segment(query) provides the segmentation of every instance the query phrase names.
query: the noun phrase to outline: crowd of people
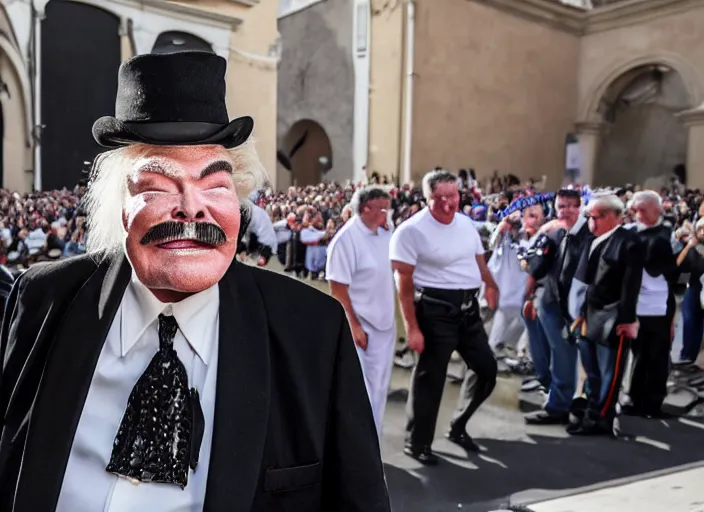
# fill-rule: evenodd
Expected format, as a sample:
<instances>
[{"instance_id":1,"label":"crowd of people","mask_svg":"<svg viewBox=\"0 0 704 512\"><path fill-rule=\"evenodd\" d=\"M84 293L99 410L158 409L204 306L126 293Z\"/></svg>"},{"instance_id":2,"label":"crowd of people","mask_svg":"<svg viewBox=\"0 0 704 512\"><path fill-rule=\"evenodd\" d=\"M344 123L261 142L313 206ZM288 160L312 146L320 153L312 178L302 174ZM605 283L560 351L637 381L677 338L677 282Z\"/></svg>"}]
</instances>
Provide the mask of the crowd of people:
<instances>
[{"instance_id":1,"label":"crowd of people","mask_svg":"<svg viewBox=\"0 0 704 512\"><path fill-rule=\"evenodd\" d=\"M525 339L534 376L524 382L524 390L540 392L545 399L541 410L525 418L532 425L564 424L572 435L612 434L617 431L617 411L647 417L662 417L671 365L692 366L700 353L704 315L701 301L704 266L704 208L701 191L685 189L676 178L661 190L643 190L638 186L596 190L578 186L565 187L554 194L544 194L540 182L521 183L513 177L492 180L483 189L466 170L456 174L437 169L428 175L450 180L458 189L456 210L476 228L491 277L475 278L471 288L452 281L444 266L457 263L444 258L433 272L450 280L440 285L418 284L415 273L410 287L419 296L429 289L447 303L446 290L461 287L485 302L488 282L500 295L486 343L495 359ZM259 193L253 201L273 219L279 259L287 271L317 279L326 269L326 255L340 237L355 216L362 216L358 197L367 198L370 188L323 184L274 194ZM384 194L373 199L389 198L381 226L390 232L406 232L422 227L423 250L441 242L444 252L472 237L468 231L447 239L428 219L429 204L438 200L432 179L422 187L389 185L388 180L372 180ZM466 449L475 449L463 426L493 388L492 364L476 350L477 329L473 329L474 351L460 345L423 366L423 353L415 366L444 377L451 351L456 351L469 368L462 377L465 402L457 414L465 423L453 424L448 437ZM427 433L434 429L433 400L424 395L409 398L417 409L413 424L424 424L419 444L408 444L407 453L422 462L435 463ZM675 311L675 294L684 291L682 333L683 345L679 360L670 361ZM363 333L365 347L377 327L348 313L353 332ZM339 292L339 263L331 265L336 274L327 276L334 295L344 304L350 301L348 292ZM386 356L372 364L366 349L360 355L364 367L386 367ZM621 395L626 365L630 352L634 360L633 372ZM343 262L358 257L355 252L338 240L337 253L346 252ZM386 386L376 370L378 383L368 383L370 398ZM586 383L578 390L580 364L587 373ZM382 417L381 407L372 400L375 418ZM408 347L415 349L411 321ZM349 270L341 283L351 288ZM436 394L441 381L430 384ZM377 297L368 296L367 301L376 304ZM255 242L248 250L258 250ZM399 283L399 299L404 307Z\"/></svg>"},{"instance_id":2,"label":"crowd of people","mask_svg":"<svg viewBox=\"0 0 704 512\"><path fill-rule=\"evenodd\" d=\"M0 188L0 262L8 267L13 269L25 267L38 261L53 260L84 253L86 248L87 233L86 214L81 208L81 201L86 189L85 183L80 183L72 190L67 189L35 192L23 195Z\"/></svg>"},{"instance_id":3,"label":"crowd of people","mask_svg":"<svg viewBox=\"0 0 704 512\"><path fill-rule=\"evenodd\" d=\"M544 410L526 420L530 423L565 422L565 416L574 406L578 346L563 341L565 327L578 320L578 313L571 311L568 280L574 278L583 244L593 239L581 210L592 192L587 187L571 186L553 194L544 194L545 179L522 182L513 175L495 175L481 185L473 170L460 170L455 176L459 194L458 211L476 227L489 269L502 296L488 332L488 344L497 359L516 352L522 341L531 363L523 390L543 393L547 399ZM258 190L249 197L253 204L250 228L239 249L242 258L254 255L262 266L275 254L285 271L310 280L325 278L329 246L347 223L359 212L359 194L371 185L389 196L389 208L385 210L384 226L390 233L428 206L428 191L413 183L398 186L374 174L366 185L326 183L302 187L291 187L284 191ZM697 358L704 333L704 312L700 298L704 271L704 203L700 190L687 190L674 178L670 186L657 191L645 191L634 185L608 191L619 203L606 208L610 212L620 205L619 223L629 230L648 233L642 220L645 214L660 231L661 238L668 240L667 263L654 264L660 273L653 277L644 272L640 279L655 290L643 291L656 297L653 311L666 320L654 325L638 316L654 332L669 340L674 312L674 292L684 283L682 350L679 364L693 363ZM24 195L0 190L1 238L0 257L8 269L21 269L38 261L57 259L83 253L89 235L81 202L87 184L81 183L72 191L65 189ZM632 380L632 397L624 408L634 407L639 413L657 415L663 400L670 361L665 343L657 353L643 353L640 347L653 345L633 344L633 351L643 360L650 360L650 369L637 371ZM574 249L565 253L567 269L554 288L545 285L548 277L531 272L538 254L546 251L535 246L552 242L543 236L559 228L567 232ZM400 354L409 355L408 345ZM466 369L460 379L473 372Z\"/></svg>"}]
</instances>

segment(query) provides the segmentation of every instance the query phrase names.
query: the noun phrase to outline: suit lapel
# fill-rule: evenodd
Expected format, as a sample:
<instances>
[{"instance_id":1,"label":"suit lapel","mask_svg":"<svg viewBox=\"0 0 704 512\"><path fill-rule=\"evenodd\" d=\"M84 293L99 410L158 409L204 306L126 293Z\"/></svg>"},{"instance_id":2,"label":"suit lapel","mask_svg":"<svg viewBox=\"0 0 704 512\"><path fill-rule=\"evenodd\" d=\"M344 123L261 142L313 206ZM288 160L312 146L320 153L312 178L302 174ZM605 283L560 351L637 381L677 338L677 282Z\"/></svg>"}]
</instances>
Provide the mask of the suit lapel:
<instances>
[{"instance_id":1,"label":"suit lapel","mask_svg":"<svg viewBox=\"0 0 704 512\"><path fill-rule=\"evenodd\" d=\"M204 511L209 512L223 510L231 512L249 512L259 479L266 436L270 396L269 361L269 344L266 314L262 300L250 270L240 263L234 263L220 283L219 349L213 438Z\"/></svg>"},{"instance_id":2,"label":"suit lapel","mask_svg":"<svg viewBox=\"0 0 704 512\"><path fill-rule=\"evenodd\" d=\"M45 369L31 416L24 456L16 494L15 511L47 512L55 510L75 433L101 350L129 280L131 269L125 257L121 256L101 263L81 288L66 311L50 350Z\"/></svg>"}]
</instances>

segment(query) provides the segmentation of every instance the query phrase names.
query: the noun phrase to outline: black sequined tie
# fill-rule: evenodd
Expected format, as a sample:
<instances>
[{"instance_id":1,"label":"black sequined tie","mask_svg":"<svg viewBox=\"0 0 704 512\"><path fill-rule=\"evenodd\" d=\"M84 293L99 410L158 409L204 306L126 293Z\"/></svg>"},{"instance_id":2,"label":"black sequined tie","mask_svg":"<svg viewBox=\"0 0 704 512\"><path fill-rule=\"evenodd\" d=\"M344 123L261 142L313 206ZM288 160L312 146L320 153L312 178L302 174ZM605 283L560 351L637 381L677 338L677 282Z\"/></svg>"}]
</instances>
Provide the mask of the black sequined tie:
<instances>
[{"instance_id":1,"label":"black sequined tie","mask_svg":"<svg viewBox=\"0 0 704 512\"><path fill-rule=\"evenodd\" d=\"M173 341L179 326L173 316L159 315L159 331L160 347L130 394L126 410L116 436L110 461L106 470L117 475L143 482L175 483L184 489L188 481L189 468L196 470L203 432L204 422L197 391L188 387L188 378L186 370L173 347Z\"/></svg>"}]
</instances>

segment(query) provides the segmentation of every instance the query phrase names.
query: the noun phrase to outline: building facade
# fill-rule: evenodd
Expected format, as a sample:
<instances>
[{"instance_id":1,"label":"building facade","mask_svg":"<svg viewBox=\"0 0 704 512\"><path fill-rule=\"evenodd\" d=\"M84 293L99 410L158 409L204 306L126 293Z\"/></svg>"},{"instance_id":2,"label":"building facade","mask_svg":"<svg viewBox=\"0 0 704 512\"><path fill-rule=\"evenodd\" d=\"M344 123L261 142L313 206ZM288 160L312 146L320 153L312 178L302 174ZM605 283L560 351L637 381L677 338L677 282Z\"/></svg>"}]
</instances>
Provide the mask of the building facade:
<instances>
[{"instance_id":1,"label":"building facade","mask_svg":"<svg viewBox=\"0 0 704 512\"><path fill-rule=\"evenodd\" d=\"M565 143L569 133L579 139L580 181L600 185L650 182L682 165L686 166L689 186L704 187L704 112L701 108L704 79L704 37L695 27L704 20L704 2L683 0L574 1L542 0L468 0L413 0L397 2L372 1L370 132L368 169L398 176L401 181L418 180L426 170L438 165L454 168L474 168L479 176L489 176L493 171L510 172L523 178L547 176L549 187L559 186L565 178Z\"/></svg>"},{"instance_id":2,"label":"building facade","mask_svg":"<svg viewBox=\"0 0 704 512\"><path fill-rule=\"evenodd\" d=\"M70 188L86 176L87 166L102 149L91 139L92 122L100 116L114 114L117 69L122 61L137 54L193 49L211 51L228 59L227 104L230 116L251 115L255 118L255 133L261 158L269 170L275 169L276 69L279 56L275 1L241 0L206 0L173 2L164 0L45 0L22 1L4 0L0 12L0 100L2 104L2 187L22 192L38 189Z\"/></svg>"},{"instance_id":3,"label":"building facade","mask_svg":"<svg viewBox=\"0 0 704 512\"><path fill-rule=\"evenodd\" d=\"M320 157L333 166L328 174L312 172L306 183L319 176L340 181L360 178L359 170L391 177L402 182L416 181L429 169L439 165L453 169L474 168L480 177L509 172L525 179L546 176L549 187L558 187L566 178L566 140L576 137L579 142L579 181L600 185L654 182L677 167L686 167L688 185L704 188L704 58L704 35L696 28L704 19L704 0L368 0L285 0L290 10L278 20L284 48L279 77L279 151L285 156L304 135L291 129L300 121L314 122L328 137L332 155L308 145L307 162ZM299 42L316 16L323 28L313 31L320 40L301 56ZM303 80L301 70L306 59L315 71ZM297 79L308 88L304 96L296 96ZM298 153L315 139L311 128ZM279 164L279 180L294 176Z\"/></svg>"}]
</instances>

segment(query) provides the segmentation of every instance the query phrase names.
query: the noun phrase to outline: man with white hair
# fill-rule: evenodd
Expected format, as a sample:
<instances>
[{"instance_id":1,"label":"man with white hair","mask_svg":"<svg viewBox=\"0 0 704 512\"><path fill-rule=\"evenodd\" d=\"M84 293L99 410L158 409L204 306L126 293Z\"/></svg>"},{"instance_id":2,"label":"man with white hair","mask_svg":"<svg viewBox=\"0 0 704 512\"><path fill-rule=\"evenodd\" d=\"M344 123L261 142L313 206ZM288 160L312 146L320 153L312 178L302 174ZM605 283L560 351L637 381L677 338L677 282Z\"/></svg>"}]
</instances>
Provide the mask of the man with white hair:
<instances>
[{"instance_id":1,"label":"man with white hair","mask_svg":"<svg viewBox=\"0 0 704 512\"><path fill-rule=\"evenodd\" d=\"M0 343L0 510L18 512L72 512L161 510L248 511L305 510L390 511L374 424L344 310L332 298L292 279L235 262L236 248L248 222L241 215L241 200L266 177L249 139L254 125L250 116L229 121L225 103L226 61L211 52L137 55L120 66L115 117L102 117L93 126L95 141L111 150L98 157L87 201L91 234L88 255L32 267L19 278L10 295ZM310 334L309 311L318 313L315 336Z\"/></svg>"},{"instance_id":2,"label":"man with white hair","mask_svg":"<svg viewBox=\"0 0 704 512\"><path fill-rule=\"evenodd\" d=\"M643 248L644 265L637 309L638 320L640 325L638 338L630 345L634 356L634 365L630 385L629 396L631 403L623 406L623 413L651 417L661 417L661 406L667 395L667 382L669 374L672 323L675 311L675 302L673 289L679 273L671 244L672 229L664 225L662 217L663 212L661 198L655 191L642 191L634 193L630 206L635 212L638 235Z\"/></svg>"},{"instance_id":3,"label":"man with white hair","mask_svg":"<svg viewBox=\"0 0 704 512\"><path fill-rule=\"evenodd\" d=\"M390 257L397 276L398 293L410 348L420 354L413 372L408 406L407 437L403 453L427 465L437 464L438 459L431 449L449 361L453 351L458 352L472 372L466 373L457 408L446 437L467 451L480 451L466 431L466 425L478 408L491 394L496 384L497 364L489 344L479 311L478 294L483 282L485 286L485 297L491 310L497 308L498 288L487 266L480 236L471 219L458 212L460 199L456 175L442 170L428 172L423 179L423 192L429 205L400 225L391 240Z\"/></svg>"},{"instance_id":4,"label":"man with white hair","mask_svg":"<svg viewBox=\"0 0 704 512\"><path fill-rule=\"evenodd\" d=\"M367 187L356 192L351 201L354 216L337 233L328 247L326 270L326 277L330 284L332 294L344 307L361 364L378 434L381 440L382 427L393 362L395 343L395 303L393 278L389 256L389 246L391 234L387 226L387 213L390 208L391 196L380 187Z\"/></svg>"},{"instance_id":5,"label":"man with white hair","mask_svg":"<svg viewBox=\"0 0 704 512\"><path fill-rule=\"evenodd\" d=\"M567 426L567 433L574 435L613 435L617 434L616 408L631 340L637 340L639 329L637 311L643 268L643 250L637 234L621 227L621 217L624 207L622 202L615 194L593 197L589 202L586 210L590 230L595 238L580 259L574 277L569 305L571 316L576 319L570 328L578 340L578 347L582 363L587 375L587 411L580 421Z\"/></svg>"}]
</instances>

